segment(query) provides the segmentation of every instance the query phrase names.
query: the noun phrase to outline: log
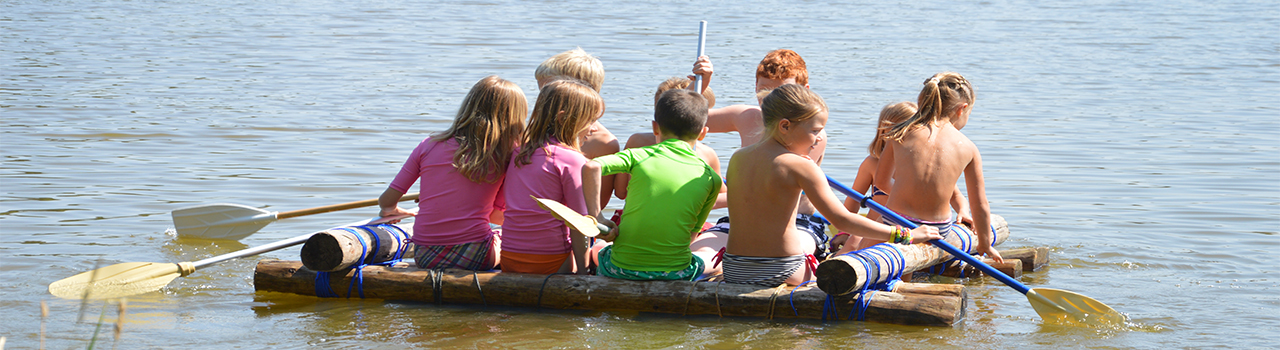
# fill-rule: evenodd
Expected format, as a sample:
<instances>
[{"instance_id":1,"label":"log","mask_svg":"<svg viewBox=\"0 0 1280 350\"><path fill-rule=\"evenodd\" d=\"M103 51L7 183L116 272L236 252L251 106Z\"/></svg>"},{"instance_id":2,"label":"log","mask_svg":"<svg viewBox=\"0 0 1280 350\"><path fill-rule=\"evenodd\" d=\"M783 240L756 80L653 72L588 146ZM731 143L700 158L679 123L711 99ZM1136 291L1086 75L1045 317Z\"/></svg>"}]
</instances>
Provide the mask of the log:
<instances>
[{"instance_id":1,"label":"log","mask_svg":"<svg viewBox=\"0 0 1280 350\"><path fill-rule=\"evenodd\" d=\"M862 289L864 285L882 283L894 277L890 270L909 272L920 270L949 260L953 257L941 249L927 243L907 245L885 243L848 254L829 258L820 263L815 273L819 288L832 295L845 295ZM1008 224L1002 216L992 214L992 223L996 232L993 245L997 245L1007 240L1009 236ZM968 252L974 252L974 244L961 242L976 242L976 237L971 233L967 235L958 234L946 236L946 241L958 247L969 247ZM903 266L897 266L897 253L881 254L873 252L886 247L893 247L890 251L900 253Z\"/></svg>"},{"instance_id":2,"label":"log","mask_svg":"<svg viewBox=\"0 0 1280 350\"><path fill-rule=\"evenodd\" d=\"M300 257L303 264L313 271L322 271L331 272L345 270L360 263L361 257L365 258L363 264L381 263L392 260L399 254L408 257L414 255L408 240L412 235L411 230L388 224L380 225L356 226L331 229L314 234L306 241L301 249Z\"/></svg>"},{"instance_id":3,"label":"log","mask_svg":"<svg viewBox=\"0 0 1280 350\"><path fill-rule=\"evenodd\" d=\"M1049 247L1028 247L1026 248L1020 248L1005 250L1000 250L1000 254L1006 261L1012 259L1022 261L1022 268L1024 272L1033 272L1048 264Z\"/></svg>"},{"instance_id":4,"label":"log","mask_svg":"<svg viewBox=\"0 0 1280 350\"><path fill-rule=\"evenodd\" d=\"M963 264L957 261L953 262L948 261L916 272L931 273L943 276L956 278L979 277L985 276L985 273L976 267L968 264ZM1020 278L1024 269L1022 260L1016 259L1007 259L1002 263L998 263L991 259L983 258L982 261L1004 274L1013 278Z\"/></svg>"},{"instance_id":5,"label":"log","mask_svg":"<svg viewBox=\"0 0 1280 350\"><path fill-rule=\"evenodd\" d=\"M827 295L814 287L772 288L717 282L661 281L633 281L594 276L477 272L453 269L429 270L399 264L394 266L370 266L363 269L363 291L366 298L460 304L609 311L618 310L687 315L716 315L732 317L764 317L822 319L847 319L853 310L858 294L835 297L834 309L823 309ZM865 316L868 321L909 325L951 326L963 319L967 297L961 285L927 285L899 282L897 292L872 292ZM316 273L295 261L263 260L255 267L254 282L256 290L315 295ZM341 295L349 288L354 271L329 275L329 287Z\"/></svg>"}]
</instances>

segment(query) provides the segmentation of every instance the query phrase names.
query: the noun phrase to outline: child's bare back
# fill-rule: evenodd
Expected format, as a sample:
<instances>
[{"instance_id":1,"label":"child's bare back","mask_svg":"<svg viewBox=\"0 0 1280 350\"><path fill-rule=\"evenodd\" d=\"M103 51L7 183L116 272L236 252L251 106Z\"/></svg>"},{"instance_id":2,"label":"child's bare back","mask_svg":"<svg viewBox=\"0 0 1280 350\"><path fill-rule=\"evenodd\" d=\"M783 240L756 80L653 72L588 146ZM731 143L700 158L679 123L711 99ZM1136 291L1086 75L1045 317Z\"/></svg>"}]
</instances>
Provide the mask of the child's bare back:
<instances>
[{"instance_id":1,"label":"child's bare back","mask_svg":"<svg viewBox=\"0 0 1280 350\"><path fill-rule=\"evenodd\" d=\"M976 146L960 131L967 123L975 101L974 91L969 82L957 73L945 72L931 77L920 94L917 113L910 118L894 126L886 137L890 144L881 155L881 163L894 166L878 168L875 178L876 186L891 189L887 207L917 223L938 225L945 235L947 230L960 229L951 216L951 200L956 193L955 186L960 176L964 175L977 241L975 253L988 255L998 262L1004 261L992 246L993 234L990 228L990 210L986 196L980 155Z\"/></svg>"}]
</instances>

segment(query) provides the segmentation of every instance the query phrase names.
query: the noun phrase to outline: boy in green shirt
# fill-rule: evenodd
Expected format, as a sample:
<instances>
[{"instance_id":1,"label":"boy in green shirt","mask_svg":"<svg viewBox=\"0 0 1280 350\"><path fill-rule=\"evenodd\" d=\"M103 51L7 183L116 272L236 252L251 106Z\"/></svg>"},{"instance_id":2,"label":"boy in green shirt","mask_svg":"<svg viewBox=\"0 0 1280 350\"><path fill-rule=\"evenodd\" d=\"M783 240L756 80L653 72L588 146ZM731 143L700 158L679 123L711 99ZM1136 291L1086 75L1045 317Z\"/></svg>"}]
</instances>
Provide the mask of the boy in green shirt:
<instances>
[{"instance_id":1,"label":"boy in green shirt","mask_svg":"<svg viewBox=\"0 0 1280 350\"><path fill-rule=\"evenodd\" d=\"M597 274L610 277L634 280L697 280L707 263L691 253L690 246L692 234L700 230L713 206L722 185L721 177L695 152L695 144L706 132L707 102L702 96L690 90L672 89L662 94L655 106L653 132L660 142L650 146L628 149L616 154L598 157L583 165L582 182L588 213L607 225L613 223L602 216L599 201L601 176L627 172L631 177L621 225L600 238L615 243L599 251Z\"/></svg>"}]
</instances>

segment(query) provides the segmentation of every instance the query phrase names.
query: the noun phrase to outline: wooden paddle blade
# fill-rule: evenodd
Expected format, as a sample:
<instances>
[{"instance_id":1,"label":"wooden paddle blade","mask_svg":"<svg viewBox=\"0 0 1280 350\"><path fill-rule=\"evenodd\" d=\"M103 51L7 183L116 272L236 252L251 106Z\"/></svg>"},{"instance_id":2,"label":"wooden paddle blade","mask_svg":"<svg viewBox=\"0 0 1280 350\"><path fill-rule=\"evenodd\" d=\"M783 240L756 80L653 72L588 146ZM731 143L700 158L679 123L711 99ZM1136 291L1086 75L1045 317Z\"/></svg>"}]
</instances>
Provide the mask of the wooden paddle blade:
<instances>
[{"instance_id":1,"label":"wooden paddle blade","mask_svg":"<svg viewBox=\"0 0 1280 350\"><path fill-rule=\"evenodd\" d=\"M600 234L608 232L608 227L597 223L595 219L589 216L583 215L554 200L533 197L539 206L551 213L554 217L563 222L568 226L576 230L587 237L594 237Z\"/></svg>"},{"instance_id":2,"label":"wooden paddle blade","mask_svg":"<svg viewBox=\"0 0 1280 350\"><path fill-rule=\"evenodd\" d=\"M1105 304L1087 296L1065 290L1046 288L1036 288L1027 293L1028 299L1038 314L1048 323L1063 325L1081 325L1099 327L1115 327L1124 326L1125 316Z\"/></svg>"},{"instance_id":3,"label":"wooden paddle blade","mask_svg":"<svg viewBox=\"0 0 1280 350\"><path fill-rule=\"evenodd\" d=\"M108 299L117 298L156 291L168 284L174 279L181 276L181 268L179 264L169 263L132 262L116 264L95 270L82 273L49 284L49 292L54 296L67 299Z\"/></svg>"},{"instance_id":4,"label":"wooden paddle blade","mask_svg":"<svg viewBox=\"0 0 1280 350\"><path fill-rule=\"evenodd\" d=\"M179 209L172 212L175 229L179 238L221 239L239 240L259 230L269 224L277 220L277 213L243 205L223 203L197 206Z\"/></svg>"}]
</instances>

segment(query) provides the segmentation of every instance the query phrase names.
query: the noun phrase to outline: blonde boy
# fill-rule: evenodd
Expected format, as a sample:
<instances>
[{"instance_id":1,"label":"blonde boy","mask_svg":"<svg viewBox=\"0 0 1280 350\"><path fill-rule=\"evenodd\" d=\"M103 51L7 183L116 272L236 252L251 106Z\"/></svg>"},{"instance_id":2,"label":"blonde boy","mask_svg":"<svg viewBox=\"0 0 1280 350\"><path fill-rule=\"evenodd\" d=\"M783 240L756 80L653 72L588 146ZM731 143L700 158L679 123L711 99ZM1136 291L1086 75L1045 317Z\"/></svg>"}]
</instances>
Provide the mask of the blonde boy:
<instances>
[{"instance_id":1,"label":"blonde boy","mask_svg":"<svg viewBox=\"0 0 1280 350\"><path fill-rule=\"evenodd\" d=\"M539 88L559 77L570 77L580 80L600 92L604 79L605 74L602 62L597 58L587 53L579 47L555 55L542 62L535 71L535 75ZM586 138L580 142L581 151L588 159L616 153L620 150L618 138L609 131L597 120L592 125L588 131ZM609 176L603 184L600 196L601 206L606 205L613 194L614 176Z\"/></svg>"}]
</instances>

